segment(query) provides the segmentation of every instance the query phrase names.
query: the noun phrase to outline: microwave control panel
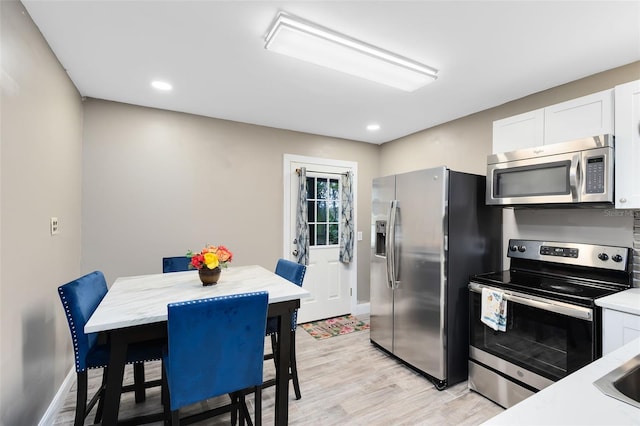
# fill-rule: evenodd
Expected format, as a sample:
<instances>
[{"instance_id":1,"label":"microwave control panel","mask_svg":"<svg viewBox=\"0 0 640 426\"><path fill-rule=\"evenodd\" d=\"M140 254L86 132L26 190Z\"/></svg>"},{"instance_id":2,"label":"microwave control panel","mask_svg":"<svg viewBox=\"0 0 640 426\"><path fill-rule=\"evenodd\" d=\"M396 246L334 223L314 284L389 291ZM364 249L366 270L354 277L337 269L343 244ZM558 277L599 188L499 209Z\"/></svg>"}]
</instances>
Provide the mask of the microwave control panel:
<instances>
[{"instance_id":1,"label":"microwave control panel","mask_svg":"<svg viewBox=\"0 0 640 426\"><path fill-rule=\"evenodd\" d=\"M604 156L600 156L596 157L587 158L585 170L585 176L586 194L597 194L605 192L605 175Z\"/></svg>"}]
</instances>

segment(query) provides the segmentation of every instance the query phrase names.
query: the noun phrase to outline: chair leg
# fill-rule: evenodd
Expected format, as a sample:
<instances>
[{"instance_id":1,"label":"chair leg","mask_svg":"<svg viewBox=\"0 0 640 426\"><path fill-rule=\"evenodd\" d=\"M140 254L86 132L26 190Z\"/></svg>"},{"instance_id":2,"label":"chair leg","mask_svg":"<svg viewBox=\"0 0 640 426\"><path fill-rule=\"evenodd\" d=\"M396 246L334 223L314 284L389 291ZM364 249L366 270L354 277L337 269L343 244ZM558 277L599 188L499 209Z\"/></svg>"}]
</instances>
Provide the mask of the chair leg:
<instances>
[{"instance_id":1,"label":"chair leg","mask_svg":"<svg viewBox=\"0 0 640 426\"><path fill-rule=\"evenodd\" d=\"M239 426L244 426L246 420L248 426L253 426L248 410L246 403L245 392L243 391L238 392L239 398L239 410L240 414L239 419Z\"/></svg>"},{"instance_id":2,"label":"chair leg","mask_svg":"<svg viewBox=\"0 0 640 426\"><path fill-rule=\"evenodd\" d=\"M133 363L134 375L134 382L135 402L137 403L144 402L146 398L145 389L145 381L144 362L138 363Z\"/></svg>"},{"instance_id":3,"label":"chair leg","mask_svg":"<svg viewBox=\"0 0 640 426\"><path fill-rule=\"evenodd\" d=\"M297 400L301 399L301 393L299 383L297 370L296 355L296 340L295 338L296 334L295 330L291 331L290 346L290 363L291 373L296 399Z\"/></svg>"},{"instance_id":4,"label":"chair leg","mask_svg":"<svg viewBox=\"0 0 640 426\"><path fill-rule=\"evenodd\" d=\"M161 398L163 407L164 417L164 424L167 425L173 424L173 414L170 410L170 398L168 386L168 381L167 377L166 372L163 364L161 374L161 380L162 384L161 389Z\"/></svg>"},{"instance_id":5,"label":"chair leg","mask_svg":"<svg viewBox=\"0 0 640 426\"><path fill-rule=\"evenodd\" d=\"M74 426L82 426L84 423L84 419L86 416L87 390L88 385L87 370L81 372L77 372L77 385L76 408Z\"/></svg>"},{"instance_id":6,"label":"chair leg","mask_svg":"<svg viewBox=\"0 0 640 426\"><path fill-rule=\"evenodd\" d=\"M179 426L180 424L179 414L179 410L174 410L172 411L171 412L171 423L169 423L173 426Z\"/></svg>"},{"instance_id":7,"label":"chair leg","mask_svg":"<svg viewBox=\"0 0 640 426\"><path fill-rule=\"evenodd\" d=\"M231 407L232 405L231 414L231 425L234 426L236 425L238 418L238 412L239 402L237 393L232 393L231 395L230 393L231 401Z\"/></svg>"},{"instance_id":8,"label":"chair leg","mask_svg":"<svg viewBox=\"0 0 640 426\"><path fill-rule=\"evenodd\" d=\"M255 394L254 409L255 407L254 420L254 425L257 426L261 426L262 408L262 390L261 386L256 386L254 393Z\"/></svg>"},{"instance_id":9,"label":"chair leg","mask_svg":"<svg viewBox=\"0 0 640 426\"><path fill-rule=\"evenodd\" d=\"M96 411L96 415L94 421L95 424L101 423L104 406L104 395L106 391L106 383L108 372L108 368L104 367L103 370L103 374L101 386L99 392L101 393Z\"/></svg>"}]
</instances>

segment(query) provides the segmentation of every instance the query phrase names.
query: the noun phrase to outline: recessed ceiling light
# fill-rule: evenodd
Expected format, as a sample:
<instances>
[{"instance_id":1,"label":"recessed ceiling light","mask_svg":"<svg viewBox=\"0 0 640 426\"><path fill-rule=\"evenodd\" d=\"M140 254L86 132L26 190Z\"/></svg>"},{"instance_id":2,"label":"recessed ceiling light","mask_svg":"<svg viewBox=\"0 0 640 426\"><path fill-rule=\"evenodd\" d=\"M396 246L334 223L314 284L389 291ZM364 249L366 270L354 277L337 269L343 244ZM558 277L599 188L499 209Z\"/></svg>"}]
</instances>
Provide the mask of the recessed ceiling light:
<instances>
[{"instance_id":1,"label":"recessed ceiling light","mask_svg":"<svg viewBox=\"0 0 640 426\"><path fill-rule=\"evenodd\" d=\"M172 85L166 82L160 81L153 81L151 84L153 87L159 90L166 91L168 91L172 89Z\"/></svg>"},{"instance_id":2,"label":"recessed ceiling light","mask_svg":"<svg viewBox=\"0 0 640 426\"><path fill-rule=\"evenodd\" d=\"M366 127L368 131L376 131L380 129L380 125L375 123L371 124L370 124Z\"/></svg>"},{"instance_id":3,"label":"recessed ceiling light","mask_svg":"<svg viewBox=\"0 0 640 426\"><path fill-rule=\"evenodd\" d=\"M269 50L365 79L406 91L412 92L436 79L438 71L431 67L363 42L300 18L280 12L273 22L265 38L265 48Z\"/></svg>"}]
</instances>

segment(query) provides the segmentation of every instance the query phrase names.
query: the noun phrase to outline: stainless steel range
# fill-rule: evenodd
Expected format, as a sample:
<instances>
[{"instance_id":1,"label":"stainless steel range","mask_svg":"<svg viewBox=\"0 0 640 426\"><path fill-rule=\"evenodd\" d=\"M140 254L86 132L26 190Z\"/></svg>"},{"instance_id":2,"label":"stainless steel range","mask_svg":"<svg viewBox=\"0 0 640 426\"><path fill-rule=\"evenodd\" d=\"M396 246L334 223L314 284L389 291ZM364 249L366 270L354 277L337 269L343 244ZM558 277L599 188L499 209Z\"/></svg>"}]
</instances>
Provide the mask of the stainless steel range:
<instances>
[{"instance_id":1,"label":"stainless steel range","mask_svg":"<svg viewBox=\"0 0 640 426\"><path fill-rule=\"evenodd\" d=\"M508 271L475 275L470 279L470 326L469 387L507 408L602 356L601 310L594 303L595 299L629 288L632 282L631 263L631 248L559 242L549 242L529 240L510 240L508 250L512 265ZM506 315L506 331L495 331L481 322L482 300L481 294L484 287L501 292L507 304Z\"/></svg>"}]
</instances>

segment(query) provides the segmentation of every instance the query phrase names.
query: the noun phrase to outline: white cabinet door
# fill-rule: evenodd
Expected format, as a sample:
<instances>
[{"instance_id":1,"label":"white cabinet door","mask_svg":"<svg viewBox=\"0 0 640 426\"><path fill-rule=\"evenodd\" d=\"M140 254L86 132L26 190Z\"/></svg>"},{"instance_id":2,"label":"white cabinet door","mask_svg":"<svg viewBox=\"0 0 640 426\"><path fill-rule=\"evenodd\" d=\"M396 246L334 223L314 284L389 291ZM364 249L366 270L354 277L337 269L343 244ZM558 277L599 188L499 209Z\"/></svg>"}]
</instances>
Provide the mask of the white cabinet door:
<instances>
[{"instance_id":1,"label":"white cabinet door","mask_svg":"<svg viewBox=\"0 0 640 426\"><path fill-rule=\"evenodd\" d=\"M603 355L619 348L637 338L640 337L640 316L609 309L603 309Z\"/></svg>"},{"instance_id":2,"label":"white cabinet door","mask_svg":"<svg viewBox=\"0 0 640 426\"><path fill-rule=\"evenodd\" d=\"M543 145L543 139L544 117L543 109L536 110L499 120L493 122L493 153L501 153L531 147Z\"/></svg>"},{"instance_id":3,"label":"white cabinet door","mask_svg":"<svg viewBox=\"0 0 640 426\"><path fill-rule=\"evenodd\" d=\"M614 89L606 90L540 109L494 121L493 126L493 153L497 153L538 146L557 143L604 134L614 134Z\"/></svg>"},{"instance_id":4,"label":"white cabinet door","mask_svg":"<svg viewBox=\"0 0 640 426\"><path fill-rule=\"evenodd\" d=\"M636 209L640 208L640 79L615 87L615 124L616 128L615 139L615 193L616 199L615 208Z\"/></svg>"},{"instance_id":5,"label":"white cabinet door","mask_svg":"<svg viewBox=\"0 0 640 426\"><path fill-rule=\"evenodd\" d=\"M614 134L614 112L613 108L614 90L610 89L544 108L544 144L551 144L603 134Z\"/></svg>"}]
</instances>

